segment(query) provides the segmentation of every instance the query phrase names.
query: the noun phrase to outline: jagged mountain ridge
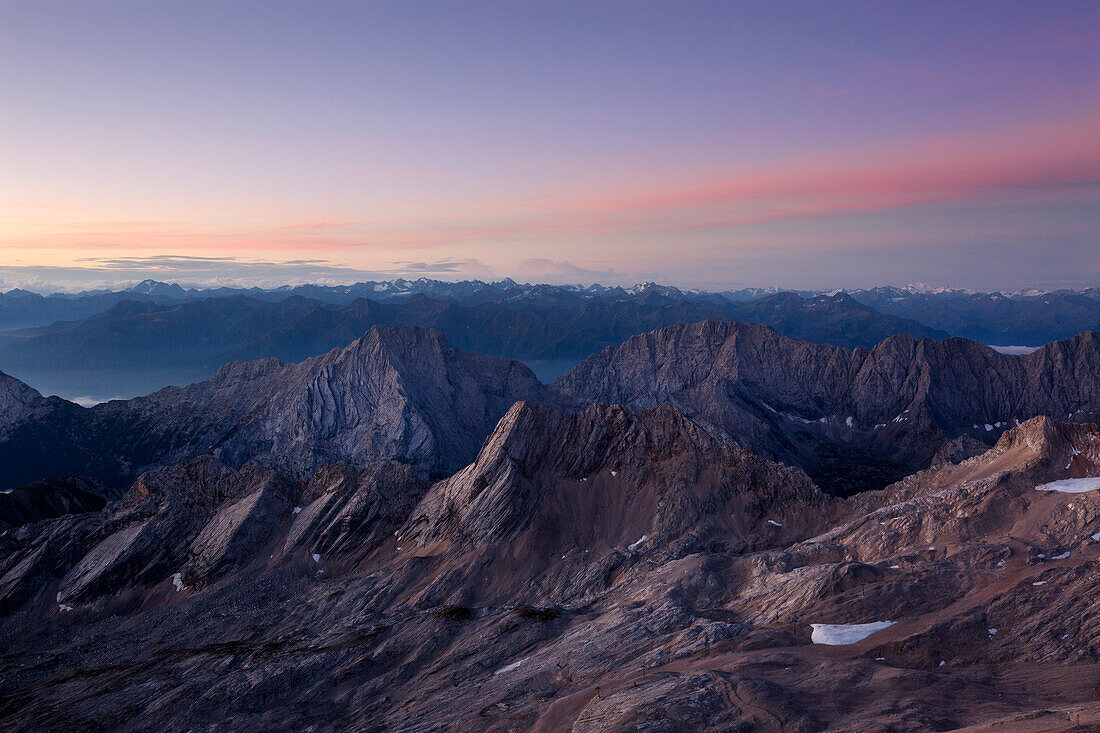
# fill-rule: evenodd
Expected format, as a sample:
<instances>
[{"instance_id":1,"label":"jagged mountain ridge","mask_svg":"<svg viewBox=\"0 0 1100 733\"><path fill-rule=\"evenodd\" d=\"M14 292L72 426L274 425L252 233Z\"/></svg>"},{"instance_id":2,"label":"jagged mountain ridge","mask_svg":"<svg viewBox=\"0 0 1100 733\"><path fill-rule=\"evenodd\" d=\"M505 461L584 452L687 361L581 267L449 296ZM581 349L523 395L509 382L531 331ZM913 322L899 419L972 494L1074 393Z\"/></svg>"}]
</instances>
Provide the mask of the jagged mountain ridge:
<instances>
[{"instance_id":1,"label":"jagged mountain ridge","mask_svg":"<svg viewBox=\"0 0 1100 733\"><path fill-rule=\"evenodd\" d=\"M635 412L668 402L697 422L711 425L753 452L805 469L822 485L838 494L875 487L939 460L967 456L990 444L1007 426L1041 413L1092 419L1098 409L1097 335L1085 334L1020 357L1004 356L973 342L891 337L869 351L792 341L766 327L710 322L654 331L590 358L548 390L522 365L455 349L431 329L376 327L352 345L292 366L271 359L227 365L213 380L128 401L110 402L87 410L55 398L46 399L8 378L4 393L22 417L6 427L0 450L7 486L20 485L52 475L85 474L121 486L143 469L211 452L234 467L251 459L301 477L328 463L396 458L434 476L446 475L473 457L496 421L518 400L533 400L580 410L593 403L620 404Z\"/></svg>"},{"instance_id":2,"label":"jagged mountain ridge","mask_svg":"<svg viewBox=\"0 0 1100 733\"><path fill-rule=\"evenodd\" d=\"M346 460L360 464L391 458L411 464L424 474L445 475L472 458L495 423L516 400L542 398L546 388L521 364L454 349L435 330L378 326L348 346L298 364L286 365L274 359L227 364L213 380L180 388L172 387L145 397L82 408L59 399L40 400L34 410L10 425L0 448L3 483L15 486L54 474L87 474L113 485L124 484L145 469L209 453L235 467L253 459L295 477L308 476L320 466Z\"/></svg>"},{"instance_id":3,"label":"jagged mountain ridge","mask_svg":"<svg viewBox=\"0 0 1100 733\"><path fill-rule=\"evenodd\" d=\"M716 426L754 453L804 468L820 482L846 492L880 485L928 465L938 457L965 457L992 443L1006 428L1037 415L1050 414L1088 420L1100 417L1100 334L1088 332L1066 341L1051 343L1026 356L1006 356L980 344L962 339L932 340L898 336L885 339L870 351L792 341L767 327L722 323L702 323L667 328L632 338L589 359L555 382L554 388L580 404L603 402L638 411L669 402L693 419Z\"/></svg>"}]
</instances>

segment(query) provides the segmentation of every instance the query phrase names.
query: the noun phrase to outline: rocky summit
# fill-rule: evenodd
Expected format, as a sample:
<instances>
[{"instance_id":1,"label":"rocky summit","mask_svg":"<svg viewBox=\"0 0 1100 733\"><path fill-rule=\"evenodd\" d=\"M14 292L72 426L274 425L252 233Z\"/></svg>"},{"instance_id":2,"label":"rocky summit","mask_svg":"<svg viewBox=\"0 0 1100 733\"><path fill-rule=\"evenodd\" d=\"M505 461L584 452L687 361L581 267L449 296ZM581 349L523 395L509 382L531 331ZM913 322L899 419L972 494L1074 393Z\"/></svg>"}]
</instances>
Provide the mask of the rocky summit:
<instances>
[{"instance_id":1,"label":"rocky summit","mask_svg":"<svg viewBox=\"0 0 1100 733\"><path fill-rule=\"evenodd\" d=\"M0 724L6 730L731 731L1082 731L1100 728L1100 634L1093 597L1100 575L1100 362L1095 332L1049 344L1026 356L1006 356L974 342L893 336L866 350L795 341L767 327L709 321L651 331L593 356L550 386L519 363L458 350L431 329L375 327L347 346L289 366L271 359L228 364L213 380L89 408L42 395L8 378L0 443L12 492L0 495Z\"/></svg>"}]
</instances>

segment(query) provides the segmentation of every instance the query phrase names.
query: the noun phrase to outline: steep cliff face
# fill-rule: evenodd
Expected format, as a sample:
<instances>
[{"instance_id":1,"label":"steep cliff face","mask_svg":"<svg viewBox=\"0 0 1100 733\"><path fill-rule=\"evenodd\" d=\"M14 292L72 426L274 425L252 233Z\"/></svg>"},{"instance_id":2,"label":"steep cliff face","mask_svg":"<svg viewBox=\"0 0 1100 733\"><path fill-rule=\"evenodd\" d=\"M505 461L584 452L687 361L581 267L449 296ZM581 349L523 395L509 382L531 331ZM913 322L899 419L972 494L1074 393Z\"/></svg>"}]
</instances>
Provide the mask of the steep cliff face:
<instances>
[{"instance_id":1,"label":"steep cliff face","mask_svg":"<svg viewBox=\"0 0 1100 733\"><path fill-rule=\"evenodd\" d=\"M59 400L14 413L6 440L0 442L0 455L22 455L23 461L0 472L5 481L24 483L57 473L85 474L122 486L144 469L209 454L235 467L253 460L295 478L308 478L319 467L342 460L361 465L388 458L409 464L426 475L446 475L473 458L486 434L516 400L540 399L546 391L530 370L518 363L457 350L431 329L378 326L348 346L298 364L285 365L273 359L231 363L220 370L214 379L180 388L171 388L134 400L109 402L87 409ZM8 387L13 399L30 400L34 392Z\"/></svg>"},{"instance_id":2,"label":"steep cliff face","mask_svg":"<svg viewBox=\"0 0 1100 733\"><path fill-rule=\"evenodd\" d=\"M703 323L669 328L638 336L588 359L553 385L580 405L595 401L621 404L635 411L668 402L695 419L715 425L751 451L805 468L817 481L841 493L880 485L930 463L940 450L973 451L977 444L991 445L1004 430L1040 413L1087 420L1100 416L1100 340L1094 332L1047 345L1027 356L1007 356L965 339L937 341L901 336L888 338L869 351L792 341L766 327L724 323Z\"/></svg>"},{"instance_id":3,"label":"steep cliff face","mask_svg":"<svg viewBox=\"0 0 1100 733\"><path fill-rule=\"evenodd\" d=\"M15 378L0 372L0 440L15 425L24 420L38 408L42 407L46 402L42 395L32 388Z\"/></svg>"}]
</instances>

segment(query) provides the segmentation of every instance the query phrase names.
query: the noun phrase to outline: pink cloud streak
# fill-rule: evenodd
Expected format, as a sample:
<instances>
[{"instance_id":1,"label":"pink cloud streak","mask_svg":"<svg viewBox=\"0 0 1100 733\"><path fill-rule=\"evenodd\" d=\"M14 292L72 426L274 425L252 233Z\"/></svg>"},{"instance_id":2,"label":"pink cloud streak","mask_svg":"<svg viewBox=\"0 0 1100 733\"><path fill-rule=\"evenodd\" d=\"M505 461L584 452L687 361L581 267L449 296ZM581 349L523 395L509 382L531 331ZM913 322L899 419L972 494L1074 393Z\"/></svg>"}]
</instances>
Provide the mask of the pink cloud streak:
<instances>
[{"instance_id":1,"label":"pink cloud streak","mask_svg":"<svg viewBox=\"0 0 1100 733\"><path fill-rule=\"evenodd\" d=\"M8 239L4 246L50 246L68 250L96 248L252 253L269 252L344 253L353 251L412 250L490 242L529 241L653 233L664 234L726 228L828 215L849 215L955 202L963 204L1019 198L1032 201L1095 200L1100 177L1100 112L1074 119L1009 128L992 132L885 144L785 161L775 165L688 174L640 183L619 183L619 196L580 189L527 199L443 203L420 218L405 217L371 220L321 214L308 220L280 222L271 214L272 225L223 227L177 224L160 220L88 221L59 225L48 233L22 240Z\"/></svg>"}]
</instances>

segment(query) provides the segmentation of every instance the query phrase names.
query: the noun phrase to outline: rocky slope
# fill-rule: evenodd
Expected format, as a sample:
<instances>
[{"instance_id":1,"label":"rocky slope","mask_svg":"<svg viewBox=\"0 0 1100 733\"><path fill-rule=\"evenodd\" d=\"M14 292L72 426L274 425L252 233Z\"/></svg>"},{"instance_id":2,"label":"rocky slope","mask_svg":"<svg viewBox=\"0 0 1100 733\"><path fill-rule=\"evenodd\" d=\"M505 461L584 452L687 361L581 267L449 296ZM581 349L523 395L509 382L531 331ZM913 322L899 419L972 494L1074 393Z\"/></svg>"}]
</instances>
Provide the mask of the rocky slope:
<instances>
[{"instance_id":1,"label":"rocky slope","mask_svg":"<svg viewBox=\"0 0 1100 733\"><path fill-rule=\"evenodd\" d=\"M4 550L0 566L0 608L13 609L49 590L61 612L76 606L106 607L123 595L162 603L167 587L177 592L198 589L269 559L305 558L318 565L321 552L327 561L355 561L391 535L425 491L424 482L409 466L388 461L360 468L340 464L325 468L302 485L251 462L237 471L208 456L145 472L120 499L97 511L74 512L55 519L23 524L0 535Z\"/></svg>"},{"instance_id":2,"label":"rocky slope","mask_svg":"<svg viewBox=\"0 0 1100 733\"><path fill-rule=\"evenodd\" d=\"M298 364L286 365L272 359L227 365L210 381L165 390L134 400L103 403L87 410L53 397L47 406L21 412L0 442L0 485L17 485L55 474L90 475L113 485L123 485L143 470L208 453L237 468L251 459L296 478L309 477L318 467L343 460L361 465L390 458L409 464L425 474L447 474L471 459L492 427L516 400L541 398L545 390L530 371L518 363L456 350L435 330L379 326L346 347Z\"/></svg>"},{"instance_id":3,"label":"rocky slope","mask_svg":"<svg viewBox=\"0 0 1100 733\"><path fill-rule=\"evenodd\" d=\"M567 414L545 407L521 401L504 416L473 463L432 488L401 531L399 540L428 546L439 541L474 546L524 542L531 554L553 555L582 549L624 547L644 536L642 543L664 546L685 542L700 547L717 537L746 546L777 534L765 518L782 518L806 506L829 504L802 472L759 459L686 419L676 410L665 405L634 415L617 406L594 405L579 413Z\"/></svg>"},{"instance_id":4,"label":"rocky slope","mask_svg":"<svg viewBox=\"0 0 1100 733\"><path fill-rule=\"evenodd\" d=\"M1007 356L965 339L930 340L899 336L888 338L869 351L798 342L780 335L768 327L725 323L702 323L668 328L635 337L590 358L555 383L554 387L580 404L599 402L620 404L634 411L671 403L693 419L714 425L752 452L805 468L818 482L839 494L880 485L944 458L966 457L992 444L1007 428L1040 414L1092 421L1100 416L1100 334L1090 332L1045 346L1026 356Z\"/></svg>"},{"instance_id":5,"label":"rocky slope","mask_svg":"<svg viewBox=\"0 0 1100 733\"><path fill-rule=\"evenodd\" d=\"M363 469L338 464L297 485L253 464L236 471L207 458L145 474L121 500L94 514L48 520L3 534L0 723L10 730L206 728L429 730L695 730L700 731L1085 730L1100 723L1100 649L1092 602L1100 553L1100 481L1058 485L1081 493L1045 490L1051 481L1100 476L1100 429L1037 418L1007 432L983 455L916 474L884 490L841 500L822 495L799 472L750 455L666 406L640 414L598 405L572 416L530 403L509 410L471 465L427 489L407 467L387 462Z\"/></svg>"}]
</instances>

